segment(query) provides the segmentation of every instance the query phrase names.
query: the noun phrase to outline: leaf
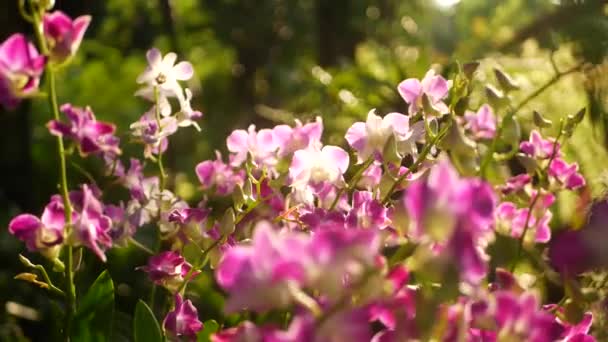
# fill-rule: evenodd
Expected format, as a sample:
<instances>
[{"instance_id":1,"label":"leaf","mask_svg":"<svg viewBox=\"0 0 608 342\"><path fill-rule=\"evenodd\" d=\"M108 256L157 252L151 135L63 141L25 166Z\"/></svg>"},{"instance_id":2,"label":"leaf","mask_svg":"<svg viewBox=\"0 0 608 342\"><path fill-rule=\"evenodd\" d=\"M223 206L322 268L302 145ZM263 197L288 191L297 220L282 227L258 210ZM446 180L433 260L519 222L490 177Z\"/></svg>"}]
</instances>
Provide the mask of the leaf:
<instances>
[{"instance_id":1,"label":"leaf","mask_svg":"<svg viewBox=\"0 0 608 342\"><path fill-rule=\"evenodd\" d=\"M219 324L214 320L208 320L203 323L204 327L204 329L199 332L197 336L197 342L208 342L210 341L210 337L211 335L219 330Z\"/></svg>"},{"instance_id":2,"label":"leaf","mask_svg":"<svg viewBox=\"0 0 608 342\"><path fill-rule=\"evenodd\" d=\"M73 320L72 325L71 337L72 341L111 341L112 319L114 307L114 285L109 273L105 270L95 281L81 300Z\"/></svg>"},{"instance_id":3,"label":"leaf","mask_svg":"<svg viewBox=\"0 0 608 342\"><path fill-rule=\"evenodd\" d=\"M161 342L163 339L161 330L159 324L151 310L146 303L141 300L139 300L136 306L134 321L134 342Z\"/></svg>"}]
</instances>

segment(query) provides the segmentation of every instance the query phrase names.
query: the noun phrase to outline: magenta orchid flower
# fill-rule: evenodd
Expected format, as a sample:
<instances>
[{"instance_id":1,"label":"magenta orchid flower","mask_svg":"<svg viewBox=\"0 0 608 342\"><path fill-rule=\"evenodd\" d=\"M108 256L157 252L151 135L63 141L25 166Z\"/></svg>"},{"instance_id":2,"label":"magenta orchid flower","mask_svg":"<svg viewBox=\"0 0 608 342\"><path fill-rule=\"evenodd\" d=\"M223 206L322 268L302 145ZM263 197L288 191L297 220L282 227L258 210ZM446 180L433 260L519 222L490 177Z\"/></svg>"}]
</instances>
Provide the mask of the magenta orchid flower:
<instances>
[{"instance_id":1,"label":"magenta orchid flower","mask_svg":"<svg viewBox=\"0 0 608 342\"><path fill-rule=\"evenodd\" d=\"M561 158L556 158L551 161L548 170L548 175L557 183L558 187L563 187L570 190L575 190L585 186L586 182L584 177L578 172L578 164L576 163L569 164Z\"/></svg>"},{"instance_id":2,"label":"magenta orchid flower","mask_svg":"<svg viewBox=\"0 0 608 342\"><path fill-rule=\"evenodd\" d=\"M295 120L296 126L292 127L288 125L278 125L273 128L273 133L275 141L278 146L278 157L285 157L298 150L307 148L311 146L321 146L321 137L323 130L323 123L321 117L317 117L316 121L304 124L299 120Z\"/></svg>"},{"instance_id":3,"label":"magenta orchid flower","mask_svg":"<svg viewBox=\"0 0 608 342\"><path fill-rule=\"evenodd\" d=\"M216 151L216 160L210 160L204 161L198 164L195 169L196 174L202 186L202 190L215 189L216 194L224 196L231 194L237 185L243 186L245 178L245 172L242 170L235 170L229 165L223 162L220 153Z\"/></svg>"},{"instance_id":4,"label":"magenta orchid flower","mask_svg":"<svg viewBox=\"0 0 608 342\"><path fill-rule=\"evenodd\" d=\"M146 272L147 272L150 278L155 284L163 286L174 293L178 290L181 285L185 280L186 275L190 272L192 265L185 260L185 258L178 253L173 251L166 251L149 258L147 265L137 268ZM190 279L193 278L201 272L197 271L192 273Z\"/></svg>"},{"instance_id":5,"label":"magenta orchid flower","mask_svg":"<svg viewBox=\"0 0 608 342\"><path fill-rule=\"evenodd\" d=\"M446 114L450 111L447 106L443 101L447 96L452 83L446 80L440 75L436 75L435 71L431 69L426 73L425 77L421 80L410 78L403 81L398 85L398 91L401 96L409 105L408 113L411 115L418 113L423 107L423 96L427 97L432 108L441 115ZM427 115L431 115L431 113L426 113Z\"/></svg>"},{"instance_id":6,"label":"magenta orchid flower","mask_svg":"<svg viewBox=\"0 0 608 342\"><path fill-rule=\"evenodd\" d=\"M490 185L480 179L461 179L456 171L446 159L441 159L439 163L430 170L428 177L416 181L407 188L404 199L405 207L411 221L411 225L407 235L416 241L431 240L435 245L435 251L457 262L462 276L465 280L475 284L481 281L487 270L487 257L483 252L482 248L491 233L496 203L496 197Z\"/></svg>"},{"instance_id":7,"label":"magenta orchid flower","mask_svg":"<svg viewBox=\"0 0 608 342\"><path fill-rule=\"evenodd\" d=\"M307 252L309 243L306 235L299 233L280 234L267 222L257 223L253 236L251 245L238 245L227 250L222 257L217 268L216 277L218 284L230 294L225 307L226 312L234 312L244 308L257 311L261 311L271 308L286 308L292 301L292 287L298 287L307 282L308 278L306 262L310 258Z\"/></svg>"},{"instance_id":8,"label":"magenta orchid flower","mask_svg":"<svg viewBox=\"0 0 608 342\"><path fill-rule=\"evenodd\" d=\"M41 76L45 67L46 58L40 54L32 43L28 42L25 36L17 32L11 36L0 45L0 104L9 109L14 109L22 99L33 95L37 92L39 85Z\"/></svg>"},{"instance_id":9,"label":"magenta orchid flower","mask_svg":"<svg viewBox=\"0 0 608 342\"><path fill-rule=\"evenodd\" d=\"M64 230L65 220L63 208L59 208L51 202L45 208L41 218L35 216L30 214L21 214L11 220L9 224L9 232L19 239L25 242L28 250L33 252L37 251L49 259L53 259L57 257L62 244L64 240Z\"/></svg>"},{"instance_id":10,"label":"magenta orchid flower","mask_svg":"<svg viewBox=\"0 0 608 342\"><path fill-rule=\"evenodd\" d=\"M90 249L104 262L107 260L103 249L112 247L112 239L110 233L112 226L112 222L109 216L105 215L104 210L104 205L98 198L93 189L85 184L80 191L72 192L71 196L73 197L72 204L74 206L76 215L73 221L73 236L71 237L72 243L76 246L82 245ZM58 201L61 198L56 197Z\"/></svg>"},{"instance_id":11,"label":"magenta orchid flower","mask_svg":"<svg viewBox=\"0 0 608 342\"><path fill-rule=\"evenodd\" d=\"M501 192L506 195L512 194L522 190L526 187L526 185L530 184L532 180L531 176L525 173L521 174L508 178L505 184L500 187Z\"/></svg>"},{"instance_id":12,"label":"magenta orchid flower","mask_svg":"<svg viewBox=\"0 0 608 342\"><path fill-rule=\"evenodd\" d=\"M490 139L494 138L496 131L496 117L492 109L488 104L483 104L476 113L470 111L466 111L464 117L466 121L465 128L469 129L473 134L476 139Z\"/></svg>"},{"instance_id":13,"label":"magenta orchid flower","mask_svg":"<svg viewBox=\"0 0 608 342\"><path fill-rule=\"evenodd\" d=\"M388 217L388 209L377 200L374 198L372 193L368 191L355 191L353 195L353 206L346 218L346 222L349 228L355 229L358 228L384 229L390 224L390 220Z\"/></svg>"},{"instance_id":14,"label":"magenta orchid flower","mask_svg":"<svg viewBox=\"0 0 608 342\"><path fill-rule=\"evenodd\" d=\"M163 117L160 120L160 126L154 112L155 108L153 106L150 111L144 113L140 119L130 125L131 132L134 137L141 140L145 144L144 155L147 158L152 158L153 156L165 151L168 146L168 137L175 133L178 128L178 122L176 118L171 116Z\"/></svg>"},{"instance_id":15,"label":"magenta orchid flower","mask_svg":"<svg viewBox=\"0 0 608 342\"><path fill-rule=\"evenodd\" d=\"M540 308L538 299L533 293L527 292L520 294L507 291L498 291L490 294L487 298L476 301L472 300L467 304L467 315L470 320L469 336L476 336L484 341L513 340L547 342L558 341L564 330L555 320L553 316Z\"/></svg>"},{"instance_id":16,"label":"magenta orchid flower","mask_svg":"<svg viewBox=\"0 0 608 342\"><path fill-rule=\"evenodd\" d=\"M167 314L163 321L163 325L165 332L171 340L181 340L183 337L189 341L196 341L196 336L198 332L204 328L203 323L198 318L198 312L196 308L190 300L183 300L179 294L175 294L175 305L172 311Z\"/></svg>"},{"instance_id":17,"label":"magenta orchid flower","mask_svg":"<svg viewBox=\"0 0 608 342\"><path fill-rule=\"evenodd\" d=\"M243 130L236 130L231 133L227 139L227 148L232 153L231 158L231 165L237 167L247 160L247 157L250 156L254 164L260 167L265 166L269 168L273 168L277 161L275 152L279 147L274 137L273 131L269 129L263 129L256 131L255 125L250 125L247 131Z\"/></svg>"},{"instance_id":18,"label":"magenta orchid flower","mask_svg":"<svg viewBox=\"0 0 608 342\"><path fill-rule=\"evenodd\" d=\"M528 226L528 234L534 236L533 240L538 243L547 243L551 238L551 230L549 224L552 218L552 214L549 208L555 201L555 196L549 193L542 196L535 206L533 212L529 216L529 208L518 208L513 202L503 202L497 207L495 213L498 226L509 231L513 237L520 238L526 228L526 222Z\"/></svg>"},{"instance_id":19,"label":"magenta orchid flower","mask_svg":"<svg viewBox=\"0 0 608 342\"><path fill-rule=\"evenodd\" d=\"M61 111L65 114L70 122L66 123L56 120L50 120L47 126L52 135L73 139L78 145L80 153L84 156L98 153L112 157L118 156L121 152L119 145L119 140L114 134L116 127L112 124L96 120L95 115L89 107L75 107L70 104L65 104L61 106Z\"/></svg>"},{"instance_id":20,"label":"magenta orchid flower","mask_svg":"<svg viewBox=\"0 0 608 342\"><path fill-rule=\"evenodd\" d=\"M75 55L83 39L85 32L89 25L92 17L88 15L81 16L73 20L61 11L55 11L50 13L46 13L43 18L43 30L46 41L50 51L50 61L57 64L62 64L70 58Z\"/></svg>"},{"instance_id":21,"label":"magenta orchid flower","mask_svg":"<svg viewBox=\"0 0 608 342\"><path fill-rule=\"evenodd\" d=\"M555 153L555 156L553 157L557 158L561 156L560 147L559 143L555 143L555 139L552 138L544 139L541 135L537 130L533 130L530 134L529 140L520 143L520 150L525 154L533 158L540 159L548 159ZM554 153L554 144L555 146L555 151Z\"/></svg>"},{"instance_id":22,"label":"magenta orchid flower","mask_svg":"<svg viewBox=\"0 0 608 342\"><path fill-rule=\"evenodd\" d=\"M368 114L366 122L355 122L348 130L345 137L350 146L357 151L358 159L359 164L372 157L381 161L382 155L389 138L393 137L396 145L396 150L402 157L416 153L416 149L415 142L423 136L424 132L424 124L420 122L410 126L409 117L405 115L397 113L390 113L383 118L375 114L375 110L371 110Z\"/></svg>"}]
</instances>

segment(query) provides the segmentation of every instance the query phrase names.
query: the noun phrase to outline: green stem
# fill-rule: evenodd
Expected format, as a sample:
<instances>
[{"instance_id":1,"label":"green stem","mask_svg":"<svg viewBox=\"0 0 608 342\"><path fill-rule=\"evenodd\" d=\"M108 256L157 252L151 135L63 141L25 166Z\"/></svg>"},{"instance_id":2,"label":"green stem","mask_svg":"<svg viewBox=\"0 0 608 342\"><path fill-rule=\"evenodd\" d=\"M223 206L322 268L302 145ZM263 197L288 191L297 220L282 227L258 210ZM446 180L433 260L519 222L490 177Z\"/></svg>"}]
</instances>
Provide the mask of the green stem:
<instances>
[{"instance_id":1,"label":"green stem","mask_svg":"<svg viewBox=\"0 0 608 342\"><path fill-rule=\"evenodd\" d=\"M75 312L76 302L76 292L74 283L73 262L73 248L68 242L65 246L65 260L66 258L64 273L66 288L65 292L66 296L66 318L64 324L64 340L69 341L72 320ZM72 228L72 208L69 197L66 157L64 145L62 137L57 137L57 152L60 163L60 189L64 207L65 225L65 236L70 237ZM48 79L48 103L53 114L53 119L60 120L57 98L56 83L55 72L51 63L46 63L46 72ZM42 23L40 11L36 9L32 2L30 2L32 13L34 31L41 50L43 54L48 54L48 48L42 30Z\"/></svg>"},{"instance_id":2,"label":"green stem","mask_svg":"<svg viewBox=\"0 0 608 342\"><path fill-rule=\"evenodd\" d=\"M525 237L530 227L529 223L536 204L541 196L541 189L539 188L536 194L532 200L530 204L524 225L523 231L519 239L516 257L511 267L511 272L513 272L520 258L523 247ZM552 148L552 152L548 162L541 173L541 175L545 175L552 162L557 155L558 149L559 140L562 136L563 124L563 119L560 123L559 130L558 134L553 144Z\"/></svg>"},{"instance_id":3,"label":"green stem","mask_svg":"<svg viewBox=\"0 0 608 342\"><path fill-rule=\"evenodd\" d=\"M185 276L183 282L179 288L177 292L182 294L185 290L187 285L191 279L194 272L200 269L205 266L208 261L208 254L224 240L223 235L215 241L205 250L203 252L199 258L197 263L191 268Z\"/></svg>"},{"instance_id":4,"label":"green stem","mask_svg":"<svg viewBox=\"0 0 608 342\"><path fill-rule=\"evenodd\" d=\"M161 197L166 185L166 180L167 176L164 169L162 156L163 154L161 146L162 146L162 139L161 141L158 153L157 162L159 170L160 176L160 187ZM156 120L159 132L161 129L161 116L159 102L159 91L158 86L154 86L155 113Z\"/></svg>"},{"instance_id":5,"label":"green stem","mask_svg":"<svg viewBox=\"0 0 608 342\"><path fill-rule=\"evenodd\" d=\"M50 291L60 296L61 297L65 297L65 293L60 289L55 286L52 282L46 271L46 269L41 265L35 265L35 269L39 271L42 275L48 286Z\"/></svg>"},{"instance_id":6,"label":"green stem","mask_svg":"<svg viewBox=\"0 0 608 342\"><path fill-rule=\"evenodd\" d=\"M367 159L351 179L346 187L341 188L336 195L335 199L331 204L329 210L333 210L337 204L344 191L350 191L355 188L358 182L364 173L374 161L374 157L372 156Z\"/></svg>"},{"instance_id":7,"label":"green stem","mask_svg":"<svg viewBox=\"0 0 608 342\"><path fill-rule=\"evenodd\" d=\"M64 271L66 282L66 306L67 316L65 322L65 327L64 336L66 341L70 340L69 334L75 309L76 294L74 282L73 263L73 248L69 243L65 245L66 251L66 266ZM72 208L69 197L65 151L62 137L57 137L57 151L60 161L61 193L64 205L65 223L65 235L70 237L72 228ZM49 84L49 105L51 106L55 120L59 120L59 113L57 101L55 73L51 67L47 67L47 73Z\"/></svg>"}]
</instances>

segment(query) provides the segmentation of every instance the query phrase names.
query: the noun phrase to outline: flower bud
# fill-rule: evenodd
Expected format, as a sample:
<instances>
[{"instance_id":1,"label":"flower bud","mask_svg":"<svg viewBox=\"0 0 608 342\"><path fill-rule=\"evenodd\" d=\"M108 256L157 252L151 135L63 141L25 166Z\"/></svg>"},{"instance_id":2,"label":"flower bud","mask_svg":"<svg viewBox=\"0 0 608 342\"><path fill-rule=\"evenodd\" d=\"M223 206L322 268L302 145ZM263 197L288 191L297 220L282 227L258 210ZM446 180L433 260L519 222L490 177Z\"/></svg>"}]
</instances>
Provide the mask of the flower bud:
<instances>
[{"instance_id":1,"label":"flower bud","mask_svg":"<svg viewBox=\"0 0 608 342\"><path fill-rule=\"evenodd\" d=\"M53 8L55 4L55 0L40 0L40 5L48 11L49 11Z\"/></svg>"},{"instance_id":2,"label":"flower bud","mask_svg":"<svg viewBox=\"0 0 608 342\"><path fill-rule=\"evenodd\" d=\"M486 96L491 106L496 109L502 108L504 105L508 104L509 99L501 92L492 86L490 85L486 85L485 90Z\"/></svg>"},{"instance_id":3,"label":"flower bud","mask_svg":"<svg viewBox=\"0 0 608 342\"><path fill-rule=\"evenodd\" d=\"M19 254L19 259L21 263L25 266L29 268L35 268L36 266L27 258L21 254Z\"/></svg>"},{"instance_id":4,"label":"flower bud","mask_svg":"<svg viewBox=\"0 0 608 342\"><path fill-rule=\"evenodd\" d=\"M551 127L552 125L552 121L545 118L537 111L535 111L537 110L533 111L533 120L535 125L540 128L544 128Z\"/></svg>"},{"instance_id":5,"label":"flower bud","mask_svg":"<svg viewBox=\"0 0 608 342\"><path fill-rule=\"evenodd\" d=\"M462 69L466 77L470 80L473 78L474 74L480 65L481 64L477 61L472 61L474 62L469 62L462 65Z\"/></svg>"},{"instance_id":6,"label":"flower bud","mask_svg":"<svg viewBox=\"0 0 608 342\"><path fill-rule=\"evenodd\" d=\"M227 236L231 234L235 231L235 222L236 220L234 211L232 208L228 208L230 209L227 209L223 216L219 226L219 233L223 236Z\"/></svg>"},{"instance_id":7,"label":"flower bud","mask_svg":"<svg viewBox=\"0 0 608 342\"><path fill-rule=\"evenodd\" d=\"M519 89L519 85L508 75L502 71L496 68L494 68L494 70L495 76L501 88L505 93L510 91Z\"/></svg>"}]
</instances>

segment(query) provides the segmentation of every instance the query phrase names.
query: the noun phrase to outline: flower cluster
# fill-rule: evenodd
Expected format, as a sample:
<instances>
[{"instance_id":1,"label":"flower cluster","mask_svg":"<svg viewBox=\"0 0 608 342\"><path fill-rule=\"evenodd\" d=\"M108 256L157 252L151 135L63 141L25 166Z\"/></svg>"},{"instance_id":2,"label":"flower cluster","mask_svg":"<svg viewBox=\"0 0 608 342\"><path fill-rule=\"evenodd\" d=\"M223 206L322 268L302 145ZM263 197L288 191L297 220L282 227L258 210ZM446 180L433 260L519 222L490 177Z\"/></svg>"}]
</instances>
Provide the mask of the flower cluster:
<instances>
[{"instance_id":1,"label":"flower cluster","mask_svg":"<svg viewBox=\"0 0 608 342\"><path fill-rule=\"evenodd\" d=\"M172 299L161 326L168 340L201 340L203 326L192 300L191 280L213 281L225 296L224 312L236 316L210 337L212 341L395 341L418 340L457 341L595 341L590 334L593 317L577 277L582 273L608 264L600 245L591 241L604 233L599 222L605 219L605 208L596 211L582 229L552 238L552 208L560 191L577 191L587 185L576 164L567 162L560 146L583 117L571 116L561 122L558 137L545 139L538 130L532 130L528 141L504 139L505 125L515 122L515 113L502 114L499 106L481 105L477 111L455 109L453 104L468 103L472 73L457 73L454 83L431 69L422 79L408 78L395 87L405 113L368 111L366 120L353 123L336 146L323 144L324 125L321 118L264 128L235 129L226 139L227 156L217 152L214 159L200 161L194 170L200 184L199 203L189 203L172 192L161 160L171 138L182 127L195 126L202 113L191 108L192 92L182 85L195 75L191 62L177 62L177 54L151 49L145 54L149 65L137 79L141 87L136 94L151 102L151 108L130 125L131 136L143 144L144 159L130 158L127 168L114 124L97 120L91 108L64 104L52 111L65 113L66 122L57 116L46 125L51 134L58 137L62 170L62 194L52 196L41 215L19 214L9 223L9 232L24 242L29 252L37 252L59 265L63 249L72 263L72 248L83 246L105 263L107 250L133 244L150 254L147 264L139 267L155 285L162 286ZM44 8L36 26L40 34L39 51L21 34L12 35L0 47L0 104L13 109L22 99L36 93L43 70L52 72L75 56L91 17L85 16L73 20L61 12L46 13ZM111 203L94 181L69 192L65 166L69 154L63 150L63 139L75 144L82 157L97 156L111 184L124 187L122 201ZM518 281L520 260L529 254L542 273L564 287L567 298L557 304L542 305L537 291L543 284ZM154 251L135 240L138 229L151 229L161 243ZM49 282L45 287L65 295L68 309L73 307L73 264L65 269L68 296ZM513 247L515 254L509 258L496 251ZM505 160L522 164L511 172ZM500 85L510 80L501 72ZM464 145L473 152L462 154ZM43 266L23 263L39 270ZM543 261L547 250L550 262Z\"/></svg>"}]
</instances>

